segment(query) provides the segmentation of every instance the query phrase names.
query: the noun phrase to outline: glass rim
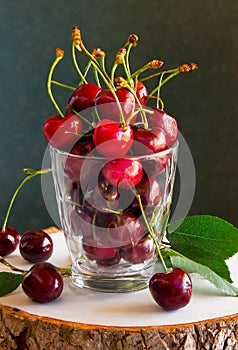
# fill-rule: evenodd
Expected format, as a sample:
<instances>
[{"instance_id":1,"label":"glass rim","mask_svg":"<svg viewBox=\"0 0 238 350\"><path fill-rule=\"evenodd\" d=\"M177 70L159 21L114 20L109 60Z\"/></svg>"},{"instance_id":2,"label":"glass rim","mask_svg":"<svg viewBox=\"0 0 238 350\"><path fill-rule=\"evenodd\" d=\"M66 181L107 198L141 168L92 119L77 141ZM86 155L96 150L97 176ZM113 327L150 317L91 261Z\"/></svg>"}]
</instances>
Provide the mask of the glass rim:
<instances>
[{"instance_id":1,"label":"glass rim","mask_svg":"<svg viewBox=\"0 0 238 350\"><path fill-rule=\"evenodd\" d=\"M73 157L73 158L82 159L86 159L99 160L112 159L125 158L135 160L141 159L140 160L153 158L157 156L162 157L174 152L178 147L179 143L178 138L175 143L172 146L165 150L155 153L148 154L136 156L137 155L127 155L115 157L97 156L89 155L91 156L84 156L73 154L69 152L58 149L49 144L51 150L52 150L62 156Z\"/></svg>"}]
</instances>

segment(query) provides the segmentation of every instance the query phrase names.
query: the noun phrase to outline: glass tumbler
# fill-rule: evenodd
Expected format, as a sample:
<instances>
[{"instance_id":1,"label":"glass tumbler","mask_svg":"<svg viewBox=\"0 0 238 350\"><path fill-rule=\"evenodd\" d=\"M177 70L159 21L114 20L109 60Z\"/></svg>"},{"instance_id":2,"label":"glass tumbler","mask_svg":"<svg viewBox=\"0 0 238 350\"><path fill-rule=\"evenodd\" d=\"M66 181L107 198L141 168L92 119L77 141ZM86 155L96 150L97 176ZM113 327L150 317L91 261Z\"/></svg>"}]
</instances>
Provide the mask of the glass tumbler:
<instances>
[{"instance_id":1,"label":"glass tumbler","mask_svg":"<svg viewBox=\"0 0 238 350\"><path fill-rule=\"evenodd\" d=\"M51 146L50 150L54 183L59 214L67 246L72 259L71 285L77 290L84 289L105 292L127 292L142 289L147 286L157 259L155 240L159 243L164 236L170 212L178 151L178 140L172 147L162 152L138 156L125 156L120 158L110 159L96 155L92 152L85 157L61 151ZM135 168L139 166L142 170L142 179L135 185L125 178L116 186L110 183L104 176L105 171L109 172L115 165L120 172L120 166ZM111 177L118 173L114 172Z\"/></svg>"}]
</instances>

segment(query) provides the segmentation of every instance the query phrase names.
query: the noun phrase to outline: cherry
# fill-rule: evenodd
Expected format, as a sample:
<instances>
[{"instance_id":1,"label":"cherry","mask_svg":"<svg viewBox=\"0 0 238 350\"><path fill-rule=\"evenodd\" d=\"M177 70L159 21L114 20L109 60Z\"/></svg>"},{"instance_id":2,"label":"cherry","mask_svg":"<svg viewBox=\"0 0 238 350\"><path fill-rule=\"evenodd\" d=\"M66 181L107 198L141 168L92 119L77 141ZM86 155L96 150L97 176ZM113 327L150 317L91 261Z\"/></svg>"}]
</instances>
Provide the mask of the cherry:
<instances>
[{"instance_id":1,"label":"cherry","mask_svg":"<svg viewBox=\"0 0 238 350\"><path fill-rule=\"evenodd\" d=\"M92 246L85 244L83 244L83 248L86 253L86 255L90 260L94 260L98 263L97 264L102 266L106 265L107 266L111 266L119 263L120 259L120 255L117 249L116 248L99 246Z\"/></svg>"},{"instance_id":2,"label":"cherry","mask_svg":"<svg viewBox=\"0 0 238 350\"><path fill-rule=\"evenodd\" d=\"M70 97L67 104L66 115L71 114L69 113L79 112L88 108L92 107L95 103L95 99L102 89L102 88L95 84L89 83L88 84L84 84L79 86L73 93Z\"/></svg>"},{"instance_id":3,"label":"cherry","mask_svg":"<svg viewBox=\"0 0 238 350\"><path fill-rule=\"evenodd\" d=\"M148 260L152 258L154 254L154 244L152 239L150 236L146 236L142 238L135 244L132 244L122 248L121 253L122 258L127 261L133 264L136 264L143 263Z\"/></svg>"},{"instance_id":4,"label":"cherry","mask_svg":"<svg viewBox=\"0 0 238 350\"><path fill-rule=\"evenodd\" d=\"M144 174L143 178L142 179L136 187L136 193L140 195L142 203L145 206L153 206L151 207L158 205L162 198L162 191L158 182L153 177L149 178L147 174Z\"/></svg>"},{"instance_id":5,"label":"cherry","mask_svg":"<svg viewBox=\"0 0 238 350\"><path fill-rule=\"evenodd\" d=\"M109 238L105 229L110 221L111 214L105 213L94 213L89 211L87 207L77 208L77 213L79 221L79 226L82 233L84 244L91 246L97 247L99 245L105 247L109 246Z\"/></svg>"},{"instance_id":6,"label":"cherry","mask_svg":"<svg viewBox=\"0 0 238 350\"><path fill-rule=\"evenodd\" d=\"M157 273L153 275L149 282L149 289L154 300L163 308L167 310L173 310L181 308L185 306L189 303L191 297L192 291L192 282L190 276L186 272L179 268L175 268L171 271L166 273Z\"/></svg>"},{"instance_id":7,"label":"cherry","mask_svg":"<svg viewBox=\"0 0 238 350\"><path fill-rule=\"evenodd\" d=\"M107 209L116 210L117 210L118 205L118 201L114 200L108 200L104 198L101 194L97 185L96 186L88 184L88 186L85 190L83 202L83 206L90 210L93 214L95 214L108 213Z\"/></svg>"},{"instance_id":8,"label":"cherry","mask_svg":"<svg viewBox=\"0 0 238 350\"><path fill-rule=\"evenodd\" d=\"M80 119L76 115L72 114L68 114L67 116L63 118L59 115L52 116L45 121L43 129L46 140L54 147L59 149L69 151L75 143L79 138L78 134L80 134L82 130L82 123Z\"/></svg>"},{"instance_id":9,"label":"cherry","mask_svg":"<svg viewBox=\"0 0 238 350\"><path fill-rule=\"evenodd\" d=\"M142 177L142 166L139 160L132 159L128 158L118 158L108 162L103 166L102 171L103 176L114 186L125 188L131 188L136 185L141 181Z\"/></svg>"},{"instance_id":10,"label":"cherry","mask_svg":"<svg viewBox=\"0 0 238 350\"><path fill-rule=\"evenodd\" d=\"M34 264L24 277L22 282L22 286L23 290L28 297L34 301L44 303L52 301L58 298L61 294L63 290L63 278L59 271L51 263L43 262L38 263Z\"/></svg>"},{"instance_id":11,"label":"cherry","mask_svg":"<svg viewBox=\"0 0 238 350\"><path fill-rule=\"evenodd\" d=\"M144 172L149 176L154 178L158 175L162 173L165 169L169 160L171 157L171 153L167 153L163 154L157 153L152 156L144 157L141 159L141 163L143 167Z\"/></svg>"},{"instance_id":12,"label":"cherry","mask_svg":"<svg viewBox=\"0 0 238 350\"><path fill-rule=\"evenodd\" d=\"M25 260L35 263L36 262L40 262L49 259L53 252L53 242L50 236L45 232L41 230L30 230L32 231L28 231L23 234L20 240L19 249L20 249L20 253Z\"/></svg>"},{"instance_id":13,"label":"cherry","mask_svg":"<svg viewBox=\"0 0 238 350\"><path fill-rule=\"evenodd\" d=\"M148 118L149 123L152 128L159 128L163 130L165 134L166 142L166 143L169 147L173 146L176 141L178 137L178 126L176 120L162 110L153 107L154 113L149 115Z\"/></svg>"},{"instance_id":14,"label":"cherry","mask_svg":"<svg viewBox=\"0 0 238 350\"><path fill-rule=\"evenodd\" d=\"M142 155L161 152L167 149L168 148L166 142L165 136L161 128L155 128L154 127L152 131L136 126L133 127L134 134L134 138L135 142L133 144L133 148L134 152L138 155Z\"/></svg>"},{"instance_id":15,"label":"cherry","mask_svg":"<svg viewBox=\"0 0 238 350\"><path fill-rule=\"evenodd\" d=\"M98 112L101 118L105 119L109 119L117 122L121 122L120 113L118 106L112 92L109 90L102 90L97 96L95 102L96 106L101 106L98 108ZM135 99L132 93L127 90L128 89L122 88L117 88L115 93L120 103L125 120L126 122L129 117L133 111L135 106ZM131 121L132 125L135 121L136 115Z\"/></svg>"},{"instance_id":16,"label":"cherry","mask_svg":"<svg viewBox=\"0 0 238 350\"><path fill-rule=\"evenodd\" d=\"M132 145L133 141L133 131L130 125L123 125L117 122L112 121L107 119L103 119L99 121L95 128L93 139L96 146L97 151L101 154L107 157L120 157L124 155L128 152Z\"/></svg>"},{"instance_id":17,"label":"cherry","mask_svg":"<svg viewBox=\"0 0 238 350\"><path fill-rule=\"evenodd\" d=\"M89 180L94 174L95 167L99 167L99 161L90 159L90 156L94 154L93 152L95 145L91 137L86 138L81 138L73 147L70 152L65 161L64 170L69 179L73 182L81 182L85 181L89 182Z\"/></svg>"},{"instance_id":18,"label":"cherry","mask_svg":"<svg viewBox=\"0 0 238 350\"><path fill-rule=\"evenodd\" d=\"M20 236L19 234L14 228L10 227L5 227L4 231L2 228L0 231L0 254L1 256L5 256L10 254L13 252L14 252L18 245L20 240Z\"/></svg>"},{"instance_id":19,"label":"cherry","mask_svg":"<svg viewBox=\"0 0 238 350\"><path fill-rule=\"evenodd\" d=\"M107 228L108 235L110 239L114 246L126 246L130 244L134 244L138 242L144 234L145 227L143 223L139 220L131 213L123 213L125 214L114 215L108 225Z\"/></svg>"},{"instance_id":20,"label":"cherry","mask_svg":"<svg viewBox=\"0 0 238 350\"><path fill-rule=\"evenodd\" d=\"M144 84L140 81L138 81L136 89L136 94L142 106L146 106L148 99L148 92Z\"/></svg>"},{"instance_id":21,"label":"cherry","mask_svg":"<svg viewBox=\"0 0 238 350\"><path fill-rule=\"evenodd\" d=\"M103 197L105 199L111 202L113 202L119 199L120 197L120 195L117 187L112 185L108 180L103 177L102 173L99 174L98 183L98 189L101 194Z\"/></svg>"}]
</instances>

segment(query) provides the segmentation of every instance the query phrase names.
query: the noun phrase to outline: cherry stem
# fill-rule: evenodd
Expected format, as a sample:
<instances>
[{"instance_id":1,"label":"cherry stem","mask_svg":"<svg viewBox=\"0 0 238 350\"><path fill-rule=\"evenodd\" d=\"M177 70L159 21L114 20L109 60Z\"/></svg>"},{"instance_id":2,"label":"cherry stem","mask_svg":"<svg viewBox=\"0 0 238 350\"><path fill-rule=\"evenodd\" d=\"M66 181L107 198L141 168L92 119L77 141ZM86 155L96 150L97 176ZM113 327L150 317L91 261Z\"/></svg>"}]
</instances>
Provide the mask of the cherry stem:
<instances>
[{"instance_id":1,"label":"cherry stem","mask_svg":"<svg viewBox=\"0 0 238 350\"><path fill-rule=\"evenodd\" d=\"M130 65L129 60L129 56L131 49L134 46L130 43L128 46L125 57L125 63L127 68L129 79L130 80L129 83L132 83L133 81L133 79L131 77Z\"/></svg>"},{"instance_id":2,"label":"cherry stem","mask_svg":"<svg viewBox=\"0 0 238 350\"><path fill-rule=\"evenodd\" d=\"M148 129L148 122L146 116L146 115L140 101L133 88L131 88L128 84L126 87L133 95L138 105L139 105L141 116L142 121L144 125L145 129ZM127 119L127 123L129 123L131 119L132 119L134 114L134 110L133 109L131 116Z\"/></svg>"},{"instance_id":3,"label":"cherry stem","mask_svg":"<svg viewBox=\"0 0 238 350\"><path fill-rule=\"evenodd\" d=\"M98 72L101 76L103 80L110 90L113 95L115 99L120 113L121 121L124 125L125 124L125 120L121 106L115 91L115 88L112 81L111 82L110 78L106 72L100 65L97 60L85 47L82 41L81 42L80 46L77 45L76 48L80 51L82 50L85 54L91 61L93 65L98 71Z\"/></svg>"},{"instance_id":4,"label":"cherry stem","mask_svg":"<svg viewBox=\"0 0 238 350\"><path fill-rule=\"evenodd\" d=\"M12 271L21 272L23 274L25 274L29 271L18 268L15 266L11 264L1 256L0 257L0 263L1 263L12 270Z\"/></svg>"},{"instance_id":5,"label":"cherry stem","mask_svg":"<svg viewBox=\"0 0 238 350\"><path fill-rule=\"evenodd\" d=\"M76 88L72 86L67 85L53 80L51 80L51 83L55 85L69 89L74 91L75 89L76 91Z\"/></svg>"},{"instance_id":6,"label":"cherry stem","mask_svg":"<svg viewBox=\"0 0 238 350\"><path fill-rule=\"evenodd\" d=\"M112 67L111 72L111 81L113 82L114 81L115 73L116 70L118 66L118 63L115 61Z\"/></svg>"},{"instance_id":7,"label":"cherry stem","mask_svg":"<svg viewBox=\"0 0 238 350\"><path fill-rule=\"evenodd\" d=\"M95 212L92 219L92 228L93 238L96 242L97 239L97 236L95 227L97 215Z\"/></svg>"},{"instance_id":8,"label":"cherry stem","mask_svg":"<svg viewBox=\"0 0 238 350\"><path fill-rule=\"evenodd\" d=\"M91 126L93 126L91 122L89 121L83 116L78 112L77 112L74 110L72 110L75 115L76 115ZM64 133L68 133L70 132L66 132Z\"/></svg>"},{"instance_id":9,"label":"cherry stem","mask_svg":"<svg viewBox=\"0 0 238 350\"><path fill-rule=\"evenodd\" d=\"M167 245L169 244L163 243L161 241L161 246L166 249L174 255L178 256L182 258L186 259L188 258L184 255L178 252L171 248L172 247Z\"/></svg>"},{"instance_id":10,"label":"cherry stem","mask_svg":"<svg viewBox=\"0 0 238 350\"><path fill-rule=\"evenodd\" d=\"M98 72L98 71L96 67L94 65L93 70L94 76L96 83L100 88L101 86L99 79Z\"/></svg>"},{"instance_id":11,"label":"cherry stem","mask_svg":"<svg viewBox=\"0 0 238 350\"><path fill-rule=\"evenodd\" d=\"M168 269L166 265L162 255L161 252L159 245L157 241L156 235L151 226L148 222L148 221L145 214L143 206L140 195L138 194L136 194L136 197L139 203L139 204L142 214L144 220L150 235L154 242L156 249L156 251L160 260L162 265L165 272L168 272Z\"/></svg>"},{"instance_id":12,"label":"cherry stem","mask_svg":"<svg viewBox=\"0 0 238 350\"><path fill-rule=\"evenodd\" d=\"M27 270L21 269L13 265L1 256L0 257L0 263L11 269L12 271L19 272L24 275L29 271ZM63 268L55 266L54 267L61 273L62 277L69 277L71 274L71 269L67 268Z\"/></svg>"},{"instance_id":13,"label":"cherry stem","mask_svg":"<svg viewBox=\"0 0 238 350\"><path fill-rule=\"evenodd\" d=\"M140 81L143 82L147 80L149 80L162 74L167 73L165 74L170 74L178 71L179 70L178 66L177 68L169 69L171 70L166 70L154 73L154 74L144 77L140 78Z\"/></svg>"},{"instance_id":14,"label":"cherry stem","mask_svg":"<svg viewBox=\"0 0 238 350\"><path fill-rule=\"evenodd\" d=\"M72 47L72 56L73 62L77 72L78 72L78 74L80 77L82 82L86 84L87 84L87 80L86 80L84 75L82 73L78 65L76 58L75 50L75 46L73 42Z\"/></svg>"},{"instance_id":15,"label":"cherry stem","mask_svg":"<svg viewBox=\"0 0 238 350\"><path fill-rule=\"evenodd\" d=\"M16 197L20 190L24 185L27 182L32 178L36 176L36 175L49 173L53 169L45 169L37 170L25 168L24 170L23 168L23 172L27 174L28 176L23 179L23 180L17 188L12 197L9 205L7 211L2 227L2 232L5 232L6 229L9 216L11 210Z\"/></svg>"},{"instance_id":16,"label":"cherry stem","mask_svg":"<svg viewBox=\"0 0 238 350\"><path fill-rule=\"evenodd\" d=\"M146 70L150 69L151 68L148 62L147 64L137 70L131 75L131 79L134 79L132 78L137 77Z\"/></svg>"},{"instance_id":17,"label":"cherry stem","mask_svg":"<svg viewBox=\"0 0 238 350\"><path fill-rule=\"evenodd\" d=\"M121 211L117 211L106 207L103 207L103 210L107 212L119 215L122 215L122 212Z\"/></svg>"},{"instance_id":18,"label":"cherry stem","mask_svg":"<svg viewBox=\"0 0 238 350\"><path fill-rule=\"evenodd\" d=\"M51 67L48 75L47 86L47 90L51 101L53 105L57 111L59 115L63 118L64 118L64 115L58 105L55 99L54 98L51 87L52 83L52 79L53 73L55 68L59 62L63 57L64 56L57 56L53 63Z\"/></svg>"},{"instance_id":19,"label":"cherry stem","mask_svg":"<svg viewBox=\"0 0 238 350\"><path fill-rule=\"evenodd\" d=\"M71 269L69 268L64 268L56 266L54 267L61 273L62 277L69 277L71 274Z\"/></svg>"},{"instance_id":20,"label":"cherry stem","mask_svg":"<svg viewBox=\"0 0 238 350\"><path fill-rule=\"evenodd\" d=\"M105 56L101 56L103 57L97 58L99 64L105 72Z\"/></svg>"},{"instance_id":21,"label":"cherry stem","mask_svg":"<svg viewBox=\"0 0 238 350\"><path fill-rule=\"evenodd\" d=\"M162 73L160 77L158 86L157 95L156 107L159 108L159 102L162 101L160 97L161 85L163 78L163 77L165 73ZM162 107L164 107L164 104L162 104ZM163 111L163 108L162 109Z\"/></svg>"},{"instance_id":22,"label":"cherry stem","mask_svg":"<svg viewBox=\"0 0 238 350\"><path fill-rule=\"evenodd\" d=\"M152 90L148 96L148 100L149 99L152 97L153 97L154 93L156 93L158 89L159 89L166 83L171 79L177 75L181 73L179 72L181 71L177 70L173 73L172 73L166 78L153 90ZM164 74L168 72L165 71L161 73L163 73Z\"/></svg>"},{"instance_id":23,"label":"cherry stem","mask_svg":"<svg viewBox=\"0 0 238 350\"><path fill-rule=\"evenodd\" d=\"M91 61L89 61L84 70L84 76L83 74L84 78L85 78L91 66ZM78 86L82 85L84 83L84 79L82 79L79 84Z\"/></svg>"}]
</instances>

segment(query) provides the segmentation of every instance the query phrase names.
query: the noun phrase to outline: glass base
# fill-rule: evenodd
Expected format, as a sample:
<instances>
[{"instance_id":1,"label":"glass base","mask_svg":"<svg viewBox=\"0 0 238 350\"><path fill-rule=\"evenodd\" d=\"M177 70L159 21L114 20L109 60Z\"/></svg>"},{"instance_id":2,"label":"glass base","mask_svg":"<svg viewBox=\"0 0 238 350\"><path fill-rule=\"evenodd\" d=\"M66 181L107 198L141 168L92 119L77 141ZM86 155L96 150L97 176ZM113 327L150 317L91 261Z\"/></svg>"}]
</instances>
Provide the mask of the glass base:
<instances>
[{"instance_id":1,"label":"glass base","mask_svg":"<svg viewBox=\"0 0 238 350\"><path fill-rule=\"evenodd\" d=\"M119 271L115 272L115 269L110 269L109 271L96 269L85 267L85 264L83 264L81 259L75 261L72 267L71 276L71 285L73 289L77 291L84 290L92 291L96 292L113 293L124 293L136 291L141 290L147 288L149 280L152 274L153 268L152 263L150 266L142 267L136 266L138 267L136 270L132 271L129 269L124 268Z\"/></svg>"}]
</instances>

